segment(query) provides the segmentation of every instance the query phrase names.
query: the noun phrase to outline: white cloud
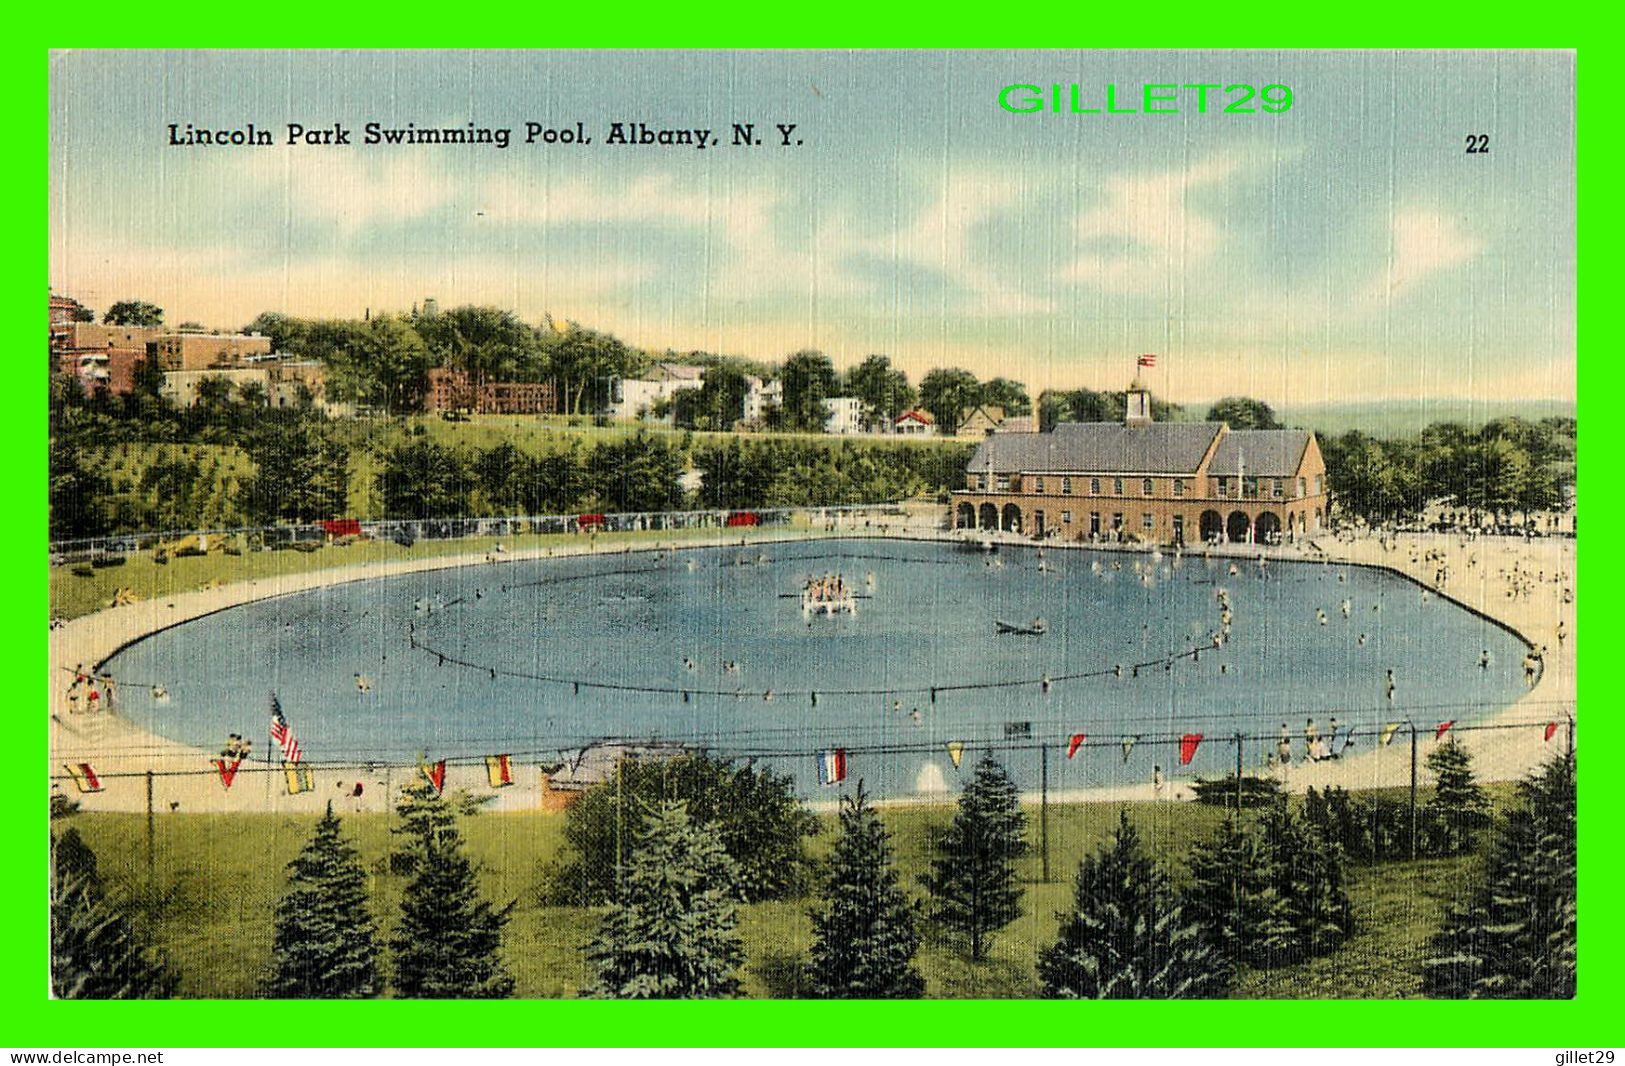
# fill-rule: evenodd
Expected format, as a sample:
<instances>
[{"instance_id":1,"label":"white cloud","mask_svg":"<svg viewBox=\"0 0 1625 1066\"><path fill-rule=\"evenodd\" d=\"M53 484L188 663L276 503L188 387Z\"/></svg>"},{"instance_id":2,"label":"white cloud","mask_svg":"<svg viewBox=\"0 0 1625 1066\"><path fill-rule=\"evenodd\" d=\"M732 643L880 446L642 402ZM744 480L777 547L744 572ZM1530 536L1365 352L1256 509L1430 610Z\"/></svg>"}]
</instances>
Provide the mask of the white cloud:
<instances>
[{"instance_id":1,"label":"white cloud","mask_svg":"<svg viewBox=\"0 0 1625 1066\"><path fill-rule=\"evenodd\" d=\"M911 225L893 234L883 234L860 244L868 251L940 272L952 285L963 289L968 297L967 308L988 316L1037 313L1051 311L1051 304L1000 278L971 241L975 230L1021 210L1032 192L1027 182L1001 174L962 170L944 174L938 198L919 211Z\"/></svg>"},{"instance_id":2,"label":"white cloud","mask_svg":"<svg viewBox=\"0 0 1625 1066\"><path fill-rule=\"evenodd\" d=\"M1396 211L1392 220L1392 244L1384 275L1373 282L1364 292L1366 299L1386 302L1416 288L1429 278L1468 261L1481 252L1483 241L1462 231L1455 218L1427 209L1411 208Z\"/></svg>"},{"instance_id":3,"label":"white cloud","mask_svg":"<svg viewBox=\"0 0 1625 1066\"><path fill-rule=\"evenodd\" d=\"M1074 236L1082 250L1066 272L1067 278L1114 292L1152 291L1169 286L1187 270L1211 258L1224 243L1223 231L1217 222L1194 209L1189 201L1192 190L1222 183L1241 171L1241 158L1231 155L1210 157L1184 169L1118 177L1104 182L1105 202L1079 215L1074 224ZM1108 251L1089 251L1088 245L1093 242L1125 246Z\"/></svg>"},{"instance_id":4,"label":"white cloud","mask_svg":"<svg viewBox=\"0 0 1625 1066\"><path fill-rule=\"evenodd\" d=\"M366 159L348 151L316 152L285 147L270 154L246 156L232 168L237 173L221 183L221 196L237 196L257 205L278 205L279 213L326 223L342 236L351 235L380 220L415 220L470 195L465 183L448 167L429 164L427 155L392 154ZM240 191L234 190L230 180L240 183Z\"/></svg>"}]
</instances>

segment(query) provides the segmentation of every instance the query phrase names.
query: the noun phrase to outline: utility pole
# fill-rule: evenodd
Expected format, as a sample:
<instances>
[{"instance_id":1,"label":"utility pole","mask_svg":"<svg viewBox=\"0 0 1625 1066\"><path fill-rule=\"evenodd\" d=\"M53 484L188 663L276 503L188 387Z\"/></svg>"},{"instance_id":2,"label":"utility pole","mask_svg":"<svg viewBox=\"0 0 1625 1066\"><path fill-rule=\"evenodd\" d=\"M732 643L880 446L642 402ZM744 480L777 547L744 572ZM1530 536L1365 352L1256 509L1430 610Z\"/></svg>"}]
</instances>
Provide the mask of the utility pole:
<instances>
[{"instance_id":1,"label":"utility pole","mask_svg":"<svg viewBox=\"0 0 1625 1066\"><path fill-rule=\"evenodd\" d=\"M1237 817L1239 821L1242 808L1243 794L1242 778L1243 770L1243 735L1239 731L1235 734L1236 754L1236 785L1235 789Z\"/></svg>"},{"instance_id":2,"label":"utility pole","mask_svg":"<svg viewBox=\"0 0 1625 1066\"><path fill-rule=\"evenodd\" d=\"M1417 806L1418 788L1418 752L1417 731L1414 723L1408 723L1410 727L1410 777L1409 800L1409 857L1413 860L1417 857L1418 831L1418 810Z\"/></svg>"},{"instance_id":3,"label":"utility pole","mask_svg":"<svg viewBox=\"0 0 1625 1066\"><path fill-rule=\"evenodd\" d=\"M1040 745L1041 765L1041 795L1040 824L1042 863L1042 878L1045 883L1050 882L1050 855L1048 825L1048 745Z\"/></svg>"},{"instance_id":4,"label":"utility pole","mask_svg":"<svg viewBox=\"0 0 1625 1066\"><path fill-rule=\"evenodd\" d=\"M154 791L154 772L150 768L146 772L146 831L148 888L149 898L155 902L157 896L155 861L155 814Z\"/></svg>"},{"instance_id":5,"label":"utility pole","mask_svg":"<svg viewBox=\"0 0 1625 1066\"><path fill-rule=\"evenodd\" d=\"M624 817L623 780L624 752L616 759L616 823L615 834L616 840L615 873L616 899L620 898L623 870L623 821Z\"/></svg>"}]
</instances>

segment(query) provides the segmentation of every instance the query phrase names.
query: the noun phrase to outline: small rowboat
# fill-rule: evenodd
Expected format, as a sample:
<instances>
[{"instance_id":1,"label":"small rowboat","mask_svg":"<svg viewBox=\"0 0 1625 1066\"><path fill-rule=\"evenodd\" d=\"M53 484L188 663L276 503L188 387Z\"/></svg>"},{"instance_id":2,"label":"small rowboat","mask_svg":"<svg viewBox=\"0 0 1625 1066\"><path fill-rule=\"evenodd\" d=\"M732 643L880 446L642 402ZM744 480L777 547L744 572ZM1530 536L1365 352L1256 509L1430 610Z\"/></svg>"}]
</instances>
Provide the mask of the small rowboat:
<instances>
[{"instance_id":1,"label":"small rowboat","mask_svg":"<svg viewBox=\"0 0 1625 1066\"><path fill-rule=\"evenodd\" d=\"M1043 635L1047 629L1047 623L1042 619L1035 619L1031 622L1026 624L1015 624L995 619L996 632L1000 634L1025 635Z\"/></svg>"}]
</instances>

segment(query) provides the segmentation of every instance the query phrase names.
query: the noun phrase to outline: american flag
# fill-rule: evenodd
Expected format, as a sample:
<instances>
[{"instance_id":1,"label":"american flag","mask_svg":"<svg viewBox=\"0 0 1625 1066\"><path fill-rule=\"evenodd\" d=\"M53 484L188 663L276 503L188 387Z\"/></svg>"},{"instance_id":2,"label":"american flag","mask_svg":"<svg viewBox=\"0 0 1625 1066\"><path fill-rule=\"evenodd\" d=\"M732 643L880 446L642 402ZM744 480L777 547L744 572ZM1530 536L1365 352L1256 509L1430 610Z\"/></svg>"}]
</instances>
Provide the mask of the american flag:
<instances>
[{"instance_id":1,"label":"american flag","mask_svg":"<svg viewBox=\"0 0 1625 1066\"><path fill-rule=\"evenodd\" d=\"M301 750L288 721L284 715L276 694L271 693L271 714L270 737L282 750L285 761L296 764L301 761Z\"/></svg>"},{"instance_id":2,"label":"american flag","mask_svg":"<svg viewBox=\"0 0 1625 1066\"><path fill-rule=\"evenodd\" d=\"M1143 367L1155 367L1157 358L1155 354L1141 354L1138 359L1138 366Z\"/></svg>"}]
</instances>

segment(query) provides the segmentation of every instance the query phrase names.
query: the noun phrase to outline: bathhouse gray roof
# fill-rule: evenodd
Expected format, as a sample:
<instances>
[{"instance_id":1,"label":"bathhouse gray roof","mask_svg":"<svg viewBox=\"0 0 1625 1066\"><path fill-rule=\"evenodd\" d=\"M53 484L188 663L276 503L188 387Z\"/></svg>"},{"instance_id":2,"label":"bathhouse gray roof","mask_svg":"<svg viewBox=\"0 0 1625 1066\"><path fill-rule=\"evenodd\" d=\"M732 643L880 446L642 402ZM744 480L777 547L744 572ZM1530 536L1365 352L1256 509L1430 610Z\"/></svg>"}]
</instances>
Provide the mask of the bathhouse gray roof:
<instances>
[{"instance_id":1,"label":"bathhouse gray roof","mask_svg":"<svg viewBox=\"0 0 1625 1066\"><path fill-rule=\"evenodd\" d=\"M1223 423L1154 423L1133 426L1112 422L1058 423L1050 433L995 433L981 442L968 465L969 472L986 471L990 463L995 472L1159 473L1184 474L1194 473Z\"/></svg>"},{"instance_id":2,"label":"bathhouse gray roof","mask_svg":"<svg viewBox=\"0 0 1625 1066\"><path fill-rule=\"evenodd\" d=\"M1247 476L1276 477L1289 477L1296 474L1309 442L1310 432L1302 430L1234 430L1224 435L1209 468L1210 475L1234 476L1243 465Z\"/></svg>"}]
</instances>

